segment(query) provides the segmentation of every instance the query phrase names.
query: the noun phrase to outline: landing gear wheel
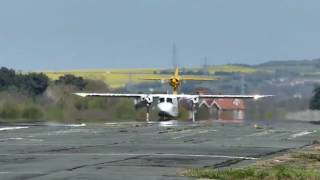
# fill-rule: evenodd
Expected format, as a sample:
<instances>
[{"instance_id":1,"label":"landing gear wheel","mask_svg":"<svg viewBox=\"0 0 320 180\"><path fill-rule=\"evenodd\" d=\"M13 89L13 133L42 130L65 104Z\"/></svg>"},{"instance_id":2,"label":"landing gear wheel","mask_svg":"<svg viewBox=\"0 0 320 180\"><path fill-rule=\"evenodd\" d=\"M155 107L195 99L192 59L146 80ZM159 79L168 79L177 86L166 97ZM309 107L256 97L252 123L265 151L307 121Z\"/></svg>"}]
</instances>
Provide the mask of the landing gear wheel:
<instances>
[{"instance_id":1,"label":"landing gear wheel","mask_svg":"<svg viewBox=\"0 0 320 180\"><path fill-rule=\"evenodd\" d=\"M195 111L196 107L196 104L194 103L192 103L192 121L195 122L196 121L195 117L196 109Z\"/></svg>"},{"instance_id":2,"label":"landing gear wheel","mask_svg":"<svg viewBox=\"0 0 320 180\"><path fill-rule=\"evenodd\" d=\"M146 104L146 122L149 122L150 118L150 104L148 104L150 103Z\"/></svg>"}]
</instances>

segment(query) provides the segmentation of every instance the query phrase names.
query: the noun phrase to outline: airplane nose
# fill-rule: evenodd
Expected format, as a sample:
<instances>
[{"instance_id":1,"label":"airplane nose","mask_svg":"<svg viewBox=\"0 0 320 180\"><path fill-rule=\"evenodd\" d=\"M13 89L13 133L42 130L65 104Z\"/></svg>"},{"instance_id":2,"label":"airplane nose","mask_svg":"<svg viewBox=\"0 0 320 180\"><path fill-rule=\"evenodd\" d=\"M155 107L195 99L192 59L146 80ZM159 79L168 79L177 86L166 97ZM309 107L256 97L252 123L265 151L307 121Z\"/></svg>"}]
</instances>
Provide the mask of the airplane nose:
<instances>
[{"instance_id":1,"label":"airplane nose","mask_svg":"<svg viewBox=\"0 0 320 180\"><path fill-rule=\"evenodd\" d=\"M173 106L171 103L159 103L158 105L158 109L161 111L166 112L171 111L171 110Z\"/></svg>"}]
</instances>

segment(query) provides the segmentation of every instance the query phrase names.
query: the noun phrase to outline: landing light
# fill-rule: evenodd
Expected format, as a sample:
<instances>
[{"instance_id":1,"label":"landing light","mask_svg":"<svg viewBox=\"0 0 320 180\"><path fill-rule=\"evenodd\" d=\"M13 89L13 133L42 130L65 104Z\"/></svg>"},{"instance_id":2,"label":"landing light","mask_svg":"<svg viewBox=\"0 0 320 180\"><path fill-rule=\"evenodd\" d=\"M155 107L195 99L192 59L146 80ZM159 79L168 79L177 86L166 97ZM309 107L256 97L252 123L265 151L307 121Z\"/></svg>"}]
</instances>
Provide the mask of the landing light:
<instances>
[{"instance_id":1,"label":"landing light","mask_svg":"<svg viewBox=\"0 0 320 180\"><path fill-rule=\"evenodd\" d=\"M77 95L82 97L86 97L88 95L85 93L74 93L72 94Z\"/></svg>"},{"instance_id":2,"label":"landing light","mask_svg":"<svg viewBox=\"0 0 320 180\"><path fill-rule=\"evenodd\" d=\"M256 100L260 99L261 98L267 97L271 97L275 95L254 95L253 99Z\"/></svg>"},{"instance_id":3,"label":"landing light","mask_svg":"<svg viewBox=\"0 0 320 180\"><path fill-rule=\"evenodd\" d=\"M254 95L254 100L257 100L263 97L264 96L258 95Z\"/></svg>"}]
</instances>

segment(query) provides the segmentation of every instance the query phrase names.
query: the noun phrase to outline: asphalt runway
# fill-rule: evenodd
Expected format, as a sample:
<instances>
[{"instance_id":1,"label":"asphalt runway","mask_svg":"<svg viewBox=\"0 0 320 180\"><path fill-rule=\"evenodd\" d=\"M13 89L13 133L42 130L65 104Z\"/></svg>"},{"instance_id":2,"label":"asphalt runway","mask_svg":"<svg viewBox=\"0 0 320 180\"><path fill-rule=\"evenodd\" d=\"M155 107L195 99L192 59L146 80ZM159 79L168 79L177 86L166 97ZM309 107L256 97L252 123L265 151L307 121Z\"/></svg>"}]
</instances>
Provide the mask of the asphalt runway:
<instances>
[{"instance_id":1,"label":"asphalt runway","mask_svg":"<svg viewBox=\"0 0 320 180\"><path fill-rule=\"evenodd\" d=\"M250 121L229 123L225 122L201 121L196 123L186 122L170 121L166 122L142 123L131 122L123 123L89 124L82 124L68 125L51 123L47 124L0 124L0 179L53 179L57 180L64 179L120 179L135 179L139 180L146 179L192 179L187 177L179 177L179 172L188 167L210 167L223 168L233 166L240 166L279 153L311 144L315 140L320 138L320 126L306 122L284 121L260 121L254 122ZM258 124L262 128L254 128L254 124Z\"/></svg>"}]
</instances>

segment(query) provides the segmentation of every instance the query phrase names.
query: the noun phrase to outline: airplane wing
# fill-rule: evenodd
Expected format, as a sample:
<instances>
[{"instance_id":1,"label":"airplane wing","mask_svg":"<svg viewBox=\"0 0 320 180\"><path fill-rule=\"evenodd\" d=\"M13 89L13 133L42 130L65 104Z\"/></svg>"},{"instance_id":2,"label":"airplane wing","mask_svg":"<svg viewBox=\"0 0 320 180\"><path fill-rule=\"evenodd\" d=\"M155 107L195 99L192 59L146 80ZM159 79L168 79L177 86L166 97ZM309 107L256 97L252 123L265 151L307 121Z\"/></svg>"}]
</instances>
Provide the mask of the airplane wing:
<instances>
[{"instance_id":1,"label":"airplane wing","mask_svg":"<svg viewBox=\"0 0 320 180\"><path fill-rule=\"evenodd\" d=\"M198 77L184 77L182 78L181 79L181 80L194 81L209 81L218 80L218 78L214 78ZM161 81L165 80L169 80L169 78L165 77L161 78L142 78L142 80L161 80Z\"/></svg>"},{"instance_id":2,"label":"airplane wing","mask_svg":"<svg viewBox=\"0 0 320 180\"><path fill-rule=\"evenodd\" d=\"M183 77L182 80L193 81L209 81L218 80L218 78L212 78L198 77Z\"/></svg>"},{"instance_id":3,"label":"airplane wing","mask_svg":"<svg viewBox=\"0 0 320 180\"><path fill-rule=\"evenodd\" d=\"M142 96L146 96L148 94L131 94L109 93L72 93L75 95L83 97L121 97L134 98L138 98Z\"/></svg>"},{"instance_id":4,"label":"airplane wing","mask_svg":"<svg viewBox=\"0 0 320 180\"><path fill-rule=\"evenodd\" d=\"M257 100L261 98L270 97L274 96L272 95L192 95L184 94L180 94L176 96L180 97L178 98L190 99L194 98L207 99L214 99L221 98L238 99L252 99Z\"/></svg>"},{"instance_id":5,"label":"airplane wing","mask_svg":"<svg viewBox=\"0 0 320 180\"><path fill-rule=\"evenodd\" d=\"M162 81L167 79L169 78L142 78L142 80L157 80Z\"/></svg>"},{"instance_id":6,"label":"airplane wing","mask_svg":"<svg viewBox=\"0 0 320 180\"><path fill-rule=\"evenodd\" d=\"M210 98L214 99L218 98L222 98L241 99L252 99L256 100L262 98L268 97L272 97L274 95L200 95L182 94L178 94L176 95L171 95L169 96L174 96L178 98L188 99L197 98L203 99ZM131 94L113 93L74 93L72 94L77 95L83 97L114 97L133 98L137 98L145 96L151 96L154 98L165 96L168 96L168 94Z\"/></svg>"},{"instance_id":7,"label":"airplane wing","mask_svg":"<svg viewBox=\"0 0 320 180\"><path fill-rule=\"evenodd\" d=\"M272 97L274 95L199 95L199 98L224 98L239 99L252 99L256 100L262 98L268 97Z\"/></svg>"}]
</instances>

